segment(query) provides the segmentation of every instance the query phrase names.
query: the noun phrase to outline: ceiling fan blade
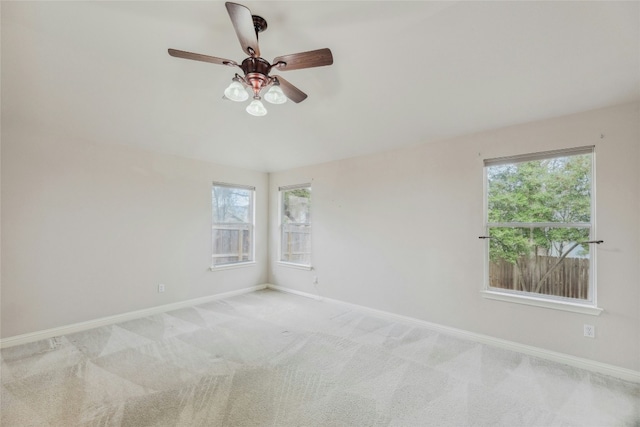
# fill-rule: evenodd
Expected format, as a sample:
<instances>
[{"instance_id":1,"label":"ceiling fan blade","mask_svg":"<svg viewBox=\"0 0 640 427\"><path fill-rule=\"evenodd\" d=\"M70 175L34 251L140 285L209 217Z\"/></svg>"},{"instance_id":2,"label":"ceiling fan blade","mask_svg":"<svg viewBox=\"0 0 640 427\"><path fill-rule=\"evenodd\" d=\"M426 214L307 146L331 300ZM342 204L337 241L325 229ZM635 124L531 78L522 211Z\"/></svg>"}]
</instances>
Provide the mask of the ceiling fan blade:
<instances>
[{"instance_id":1,"label":"ceiling fan blade","mask_svg":"<svg viewBox=\"0 0 640 427\"><path fill-rule=\"evenodd\" d=\"M188 52L169 48L168 51L170 55L175 57L206 62L223 65L234 66L239 66L236 62L232 60L221 58L195 53Z\"/></svg>"},{"instance_id":2,"label":"ceiling fan blade","mask_svg":"<svg viewBox=\"0 0 640 427\"><path fill-rule=\"evenodd\" d=\"M258 38L251 12L248 8L242 5L230 2L226 2L225 4L243 51L250 56L260 56L260 52L258 44Z\"/></svg>"},{"instance_id":3,"label":"ceiling fan blade","mask_svg":"<svg viewBox=\"0 0 640 427\"><path fill-rule=\"evenodd\" d=\"M281 77L279 76L273 76L278 82L280 87L286 96L286 97L290 99L294 102L297 103L301 102L307 98L307 95L296 87Z\"/></svg>"},{"instance_id":4,"label":"ceiling fan blade","mask_svg":"<svg viewBox=\"0 0 640 427\"><path fill-rule=\"evenodd\" d=\"M308 68L330 65L333 64L333 57L330 49L326 48L316 50L287 55L276 57L273 61L274 67L280 70L285 71Z\"/></svg>"}]
</instances>

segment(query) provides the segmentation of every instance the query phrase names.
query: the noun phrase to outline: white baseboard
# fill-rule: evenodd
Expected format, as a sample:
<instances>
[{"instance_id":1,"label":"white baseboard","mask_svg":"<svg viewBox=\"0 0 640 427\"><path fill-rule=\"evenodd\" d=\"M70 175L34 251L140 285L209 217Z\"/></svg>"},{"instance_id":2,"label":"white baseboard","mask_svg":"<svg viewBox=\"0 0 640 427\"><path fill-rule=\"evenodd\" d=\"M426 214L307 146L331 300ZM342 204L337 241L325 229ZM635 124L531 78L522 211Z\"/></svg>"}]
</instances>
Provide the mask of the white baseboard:
<instances>
[{"instance_id":1,"label":"white baseboard","mask_svg":"<svg viewBox=\"0 0 640 427\"><path fill-rule=\"evenodd\" d=\"M285 293L288 293L318 300L325 301L332 301L334 300L327 299L320 296L300 291L293 289L287 288L272 284L266 284L266 288L278 291ZM344 305L348 303L337 302Z\"/></svg>"},{"instance_id":2,"label":"white baseboard","mask_svg":"<svg viewBox=\"0 0 640 427\"><path fill-rule=\"evenodd\" d=\"M0 348L5 348L60 336L79 332L99 327L136 319L165 312L227 298L260 290L264 289L268 286L264 284L247 288L178 302L149 308L106 317L59 327L0 339Z\"/></svg>"},{"instance_id":3,"label":"white baseboard","mask_svg":"<svg viewBox=\"0 0 640 427\"><path fill-rule=\"evenodd\" d=\"M328 298L267 283L267 288L282 292L288 293L345 306L355 310L386 318L427 328L449 335L533 356L587 370L611 376L640 384L640 372L566 354L497 338L437 324L410 317L371 308Z\"/></svg>"}]
</instances>

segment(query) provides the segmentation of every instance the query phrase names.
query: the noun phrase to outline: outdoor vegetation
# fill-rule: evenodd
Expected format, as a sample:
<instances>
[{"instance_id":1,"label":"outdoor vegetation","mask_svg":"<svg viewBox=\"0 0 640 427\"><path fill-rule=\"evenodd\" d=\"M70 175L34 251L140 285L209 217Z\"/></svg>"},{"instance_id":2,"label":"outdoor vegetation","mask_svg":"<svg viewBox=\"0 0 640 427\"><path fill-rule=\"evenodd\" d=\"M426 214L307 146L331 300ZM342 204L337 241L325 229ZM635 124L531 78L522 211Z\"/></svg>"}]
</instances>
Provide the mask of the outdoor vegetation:
<instances>
[{"instance_id":1,"label":"outdoor vegetation","mask_svg":"<svg viewBox=\"0 0 640 427\"><path fill-rule=\"evenodd\" d=\"M311 187L300 187L282 191L282 209L281 240L280 261L304 265L310 265L311 261L310 257L311 253Z\"/></svg>"},{"instance_id":2,"label":"outdoor vegetation","mask_svg":"<svg viewBox=\"0 0 640 427\"><path fill-rule=\"evenodd\" d=\"M592 154L580 154L575 155L487 166L487 189L489 245L489 283L491 287L580 299L589 299L589 244L591 229Z\"/></svg>"}]
</instances>

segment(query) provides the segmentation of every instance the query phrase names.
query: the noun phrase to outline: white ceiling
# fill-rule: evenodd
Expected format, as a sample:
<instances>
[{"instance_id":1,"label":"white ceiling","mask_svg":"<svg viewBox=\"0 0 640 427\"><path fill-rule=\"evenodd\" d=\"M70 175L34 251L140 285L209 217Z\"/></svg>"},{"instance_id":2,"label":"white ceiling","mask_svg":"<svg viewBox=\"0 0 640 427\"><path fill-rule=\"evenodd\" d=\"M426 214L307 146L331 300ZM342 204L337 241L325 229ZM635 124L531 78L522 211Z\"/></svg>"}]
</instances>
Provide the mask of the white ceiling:
<instances>
[{"instance_id":1,"label":"white ceiling","mask_svg":"<svg viewBox=\"0 0 640 427\"><path fill-rule=\"evenodd\" d=\"M262 56L269 61L280 55L329 47L335 59L332 66L279 73L310 96L301 104L267 105L269 115L255 118L244 112L245 105L222 99L222 92L238 69L169 57L167 47L242 61L243 55L223 2L149 1L127 2L1 2L2 35L2 124L45 125L93 142L127 145L262 171L275 171L371 153L640 99L640 2L475 2L254 1L242 3L268 21L268 29L259 35Z\"/></svg>"}]
</instances>

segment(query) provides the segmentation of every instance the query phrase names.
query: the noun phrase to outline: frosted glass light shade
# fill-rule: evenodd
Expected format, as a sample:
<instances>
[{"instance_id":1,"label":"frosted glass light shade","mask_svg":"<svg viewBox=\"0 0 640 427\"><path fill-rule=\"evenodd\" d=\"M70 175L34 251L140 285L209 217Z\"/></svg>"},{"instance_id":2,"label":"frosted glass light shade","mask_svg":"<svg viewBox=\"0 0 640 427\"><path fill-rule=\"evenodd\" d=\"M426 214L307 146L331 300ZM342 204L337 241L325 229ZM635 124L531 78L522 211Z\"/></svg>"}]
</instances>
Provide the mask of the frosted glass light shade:
<instances>
[{"instance_id":1,"label":"frosted glass light shade","mask_svg":"<svg viewBox=\"0 0 640 427\"><path fill-rule=\"evenodd\" d=\"M254 116L263 116L267 114L267 110L259 99L255 99L247 106L246 111L250 114Z\"/></svg>"},{"instance_id":2,"label":"frosted glass light shade","mask_svg":"<svg viewBox=\"0 0 640 427\"><path fill-rule=\"evenodd\" d=\"M242 84L235 80L225 89L224 93L225 97L233 101L240 102L244 101L248 99L249 95Z\"/></svg>"},{"instance_id":3,"label":"frosted glass light shade","mask_svg":"<svg viewBox=\"0 0 640 427\"><path fill-rule=\"evenodd\" d=\"M264 99L269 102L273 104L282 104L286 102L288 98L284 94L282 90L279 86L272 86L268 92L264 95Z\"/></svg>"}]
</instances>

